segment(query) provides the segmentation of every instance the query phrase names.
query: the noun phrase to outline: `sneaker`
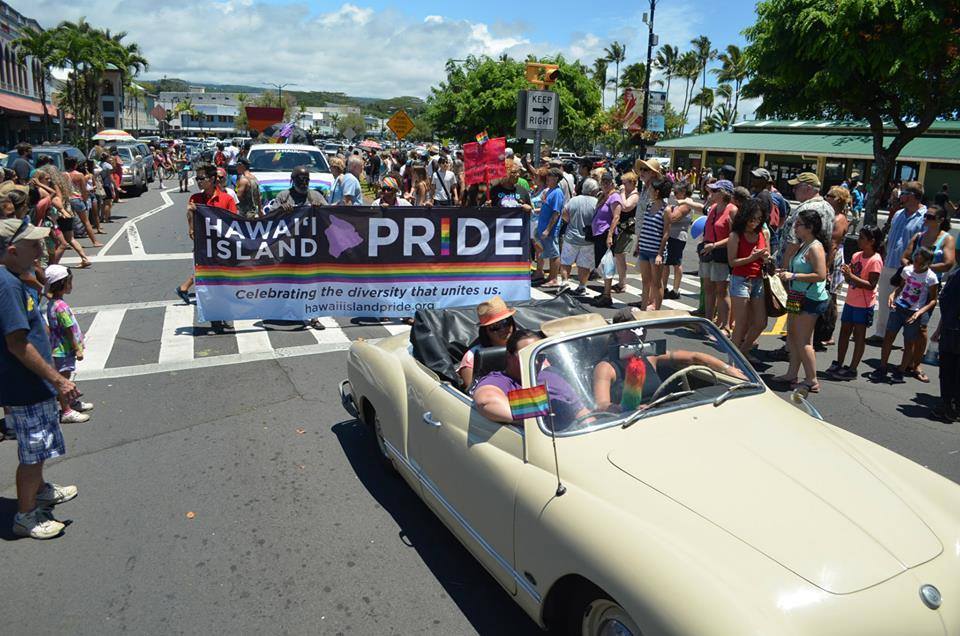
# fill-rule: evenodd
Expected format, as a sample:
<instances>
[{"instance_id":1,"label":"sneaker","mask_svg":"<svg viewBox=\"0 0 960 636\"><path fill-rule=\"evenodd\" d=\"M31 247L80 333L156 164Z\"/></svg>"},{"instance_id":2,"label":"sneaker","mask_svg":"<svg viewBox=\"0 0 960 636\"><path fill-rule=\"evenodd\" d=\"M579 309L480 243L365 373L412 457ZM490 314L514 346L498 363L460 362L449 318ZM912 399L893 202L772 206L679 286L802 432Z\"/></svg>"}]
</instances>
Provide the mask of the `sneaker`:
<instances>
[{"instance_id":1,"label":"sneaker","mask_svg":"<svg viewBox=\"0 0 960 636\"><path fill-rule=\"evenodd\" d=\"M63 424L73 424L84 423L90 420L90 415L75 410L71 410L61 414L60 422Z\"/></svg>"},{"instance_id":2,"label":"sneaker","mask_svg":"<svg viewBox=\"0 0 960 636\"><path fill-rule=\"evenodd\" d=\"M62 486L48 482L41 487L36 496L37 505L46 504L55 505L67 502L76 497L78 493L77 487L73 485Z\"/></svg>"},{"instance_id":3,"label":"sneaker","mask_svg":"<svg viewBox=\"0 0 960 636\"><path fill-rule=\"evenodd\" d=\"M76 411L84 412L88 412L94 410L94 403L84 402L77 400L71 403L71 408Z\"/></svg>"},{"instance_id":4,"label":"sneaker","mask_svg":"<svg viewBox=\"0 0 960 636\"><path fill-rule=\"evenodd\" d=\"M866 377L871 381L877 383L886 381L887 377L887 368L882 366L876 369Z\"/></svg>"},{"instance_id":5,"label":"sneaker","mask_svg":"<svg viewBox=\"0 0 960 636\"><path fill-rule=\"evenodd\" d=\"M664 295L665 299L679 300L681 297L679 293L675 290L667 290Z\"/></svg>"},{"instance_id":6,"label":"sneaker","mask_svg":"<svg viewBox=\"0 0 960 636\"><path fill-rule=\"evenodd\" d=\"M65 526L64 524L40 514L35 510L25 514L19 513L15 515L14 522L12 530L14 535L22 537L28 537L36 539L50 539L58 536L63 530Z\"/></svg>"},{"instance_id":7,"label":"sneaker","mask_svg":"<svg viewBox=\"0 0 960 636\"><path fill-rule=\"evenodd\" d=\"M905 383L904 375L902 371L898 368L894 368L891 374L891 382L894 384L901 384Z\"/></svg>"},{"instance_id":8,"label":"sneaker","mask_svg":"<svg viewBox=\"0 0 960 636\"><path fill-rule=\"evenodd\" d=\"M191 304L189 294L189 292L182 290L179 286L175 288L176 295L187 305Z\"/></svg>"},{"instance_id":9,"label":"sneaker","mask_svg":"<svg viewBox=\"0 0 960 636\"><path fill-rule=\"evenodd\" d=\"M930 417L934 419L948 423L953 423L958 421L958 414L956 410L940 405L931 412Z\"/></svg>"},{"instance_id":10,"label":"sneaker","mask_svg":"<svg viewBox=\"0 0 960 636\"><path fill-rule=\"evenodd\" d=\"M315 318L310 319L309 324L310 327L316 330L324 330L325 326L318 317L313 317Z\"/></svg>"},{"instance_id":11,"label":"sneaker","mask_svg":"<svg viewBox=\"0 0 960 636\"><path fill-rule=\"evenodd\" d=\"M834 361L830 365L825 372L829 376L836 376L842 368L838 361Z\"/></svg>"}]
</instances>

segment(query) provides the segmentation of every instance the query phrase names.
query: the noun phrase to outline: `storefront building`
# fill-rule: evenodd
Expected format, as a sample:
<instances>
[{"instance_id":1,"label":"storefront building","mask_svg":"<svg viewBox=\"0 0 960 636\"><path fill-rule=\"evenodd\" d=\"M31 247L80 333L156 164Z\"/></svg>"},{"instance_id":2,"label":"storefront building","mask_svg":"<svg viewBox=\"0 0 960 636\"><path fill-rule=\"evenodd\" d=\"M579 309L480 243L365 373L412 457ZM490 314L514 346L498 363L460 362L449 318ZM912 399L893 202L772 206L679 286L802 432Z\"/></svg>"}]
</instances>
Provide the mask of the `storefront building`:
<instances>
[{"instance_id":1,"label":"storefront building","mask_svg":"<svg viewBox=\"0 0 960 636\"><path fill-rule=\"evenodd\" d=\"M834 121L790 121L758 120L738 123L729 131L689 136L658 142L657 147L659 154L669 154L672 166L688 169L712 168L715 174L722 165L730 165L736 167L738 184L748 185L750 171L758 167L766 167L775 179L776 187L791 197L792 189L786 182L801 171L816 172L826 188L841 183L846 179L861 180L869 187L873 169L872 137L866 122ZM895 180L920 180L927 192L933 194L946 184L954 198L960 193L960 122L936 122L920 137L909 143L900 154L894 174Z\"/></svg>"}]
</instances>

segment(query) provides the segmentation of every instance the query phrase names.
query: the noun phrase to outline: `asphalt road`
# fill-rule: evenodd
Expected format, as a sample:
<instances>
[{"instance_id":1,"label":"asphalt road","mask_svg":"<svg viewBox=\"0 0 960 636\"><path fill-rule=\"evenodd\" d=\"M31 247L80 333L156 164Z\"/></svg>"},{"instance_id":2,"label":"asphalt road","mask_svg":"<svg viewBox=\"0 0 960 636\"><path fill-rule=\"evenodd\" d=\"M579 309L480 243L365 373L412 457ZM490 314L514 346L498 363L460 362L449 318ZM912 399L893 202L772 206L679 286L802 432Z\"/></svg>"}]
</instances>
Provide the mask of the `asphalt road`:
<instances>
[{"instance_id":1,"label":"asphalt road","mask_svg":"<svg viewBox=\"0 0 960 636\"><path fill-rule=\"evenodd\" d=\"M239 335L215 335L192 323L192 311L177 300L172 288L190 273L184 215L186 195L170 190L163 199L155 186L149 193L118 206L111 233L118 238L89 270L77 271L71 301L88 336L89 353L78 375L81 390L97 407L89 424L64 426L68 456L48 463L46 474L51 481L78 484L81 496L57 509L58 517L71 522L63 536L51 541L14 540L9 527L15 508L16 443L0 443L0 564L4 632L95 634L112 633L281 633L512 634L537 633L535 626L401 481L384 472L374 455L372 434L341 410L336 386L345 374L345 349L358 337L375 338L405 330L404 325L329 319L327 331L311 332L290 324L238 324ZM933 385L875 386L862 379L841 384L824 381L822 393L811 398L827 419L960 482L960 426L937 423L924 417L935 396L935 368ZM696 277L687 276L679 306L696 306ZM776 334L762 337L762 350L780 346ZM833 352L819 354L819 369L827 368ZM865 363L874 363L880 350L869 346ZM782 373L785 363L772 363L770 372ZM685 269L693 270L692 247Z\"/></svg>"}]
</instances>

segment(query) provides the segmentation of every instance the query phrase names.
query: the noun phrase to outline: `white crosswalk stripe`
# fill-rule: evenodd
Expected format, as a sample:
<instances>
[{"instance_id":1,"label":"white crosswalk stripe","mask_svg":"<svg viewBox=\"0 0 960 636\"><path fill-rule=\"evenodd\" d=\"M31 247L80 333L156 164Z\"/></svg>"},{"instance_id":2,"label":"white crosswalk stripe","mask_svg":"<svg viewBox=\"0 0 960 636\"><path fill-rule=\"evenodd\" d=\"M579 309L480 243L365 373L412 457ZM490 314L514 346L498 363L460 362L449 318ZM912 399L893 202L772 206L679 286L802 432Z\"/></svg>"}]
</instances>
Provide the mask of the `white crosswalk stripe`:
<instances>
[{"instance_id":1,"label":"white crosswalk stripe","mask_svg":"<svg viewBox=\"0 0 960 636\"><path fill-rule=\"evenodd\" d=\"M372 320L359 322L328 317L320 318L323 330L294 326L285 328L258 320L238 320L233 323L234 329L222 335L213 334L207 325L196 325L195 305L184 305L176 299L125 304L102 305L73 308L77 316L94 315L85 332L86 358L78 364L78 380L101 379L211 367L345 350L360 337L371 340L409 332L410 327L397 320L383 322ZM122 341L125 317L132 312L138 312L137 318L156 325L160 353L154 353L155 361L137 365L109 367L107 363L117 346L118 339ZM697 308L699 285L695 278L684 276L682 289L683 297L680 301L664 300L664 308L691 310ZM639 301L641 293L639 277L631 276L623 294L613 294L614 310ZM600 293L603 283L592 280L579 299L588 306ZM557 289L531 287L532 300L545 300L556 297ZM231 338L236 346L228 343ZM129 318L127 324L135 324Z\"/></svg>"},{"instance_id":2,"label":"white crosswalk stripe","mask_svg":"<svg viewBox=\"0 0 960 636\"><path fill-rule=\"evenodd\" d=\"M194 314L194 309L193 305L176 304L165 307L159 359L160 364L192 359L194 354L194 340L193 336Z\"/></svg>"},{"instance_id":3,"label":"white crosswalk stripe","mask_svg":"<svg viewBox=\"0 0 960 636\"><path fill-rule=\"evenodd\" d=\"M111 309L97 313L91 325L84 336L84 359L77 364L78 371L104 369L115 342L125 314L125 309Z\"/></svg>"}]
</instances>

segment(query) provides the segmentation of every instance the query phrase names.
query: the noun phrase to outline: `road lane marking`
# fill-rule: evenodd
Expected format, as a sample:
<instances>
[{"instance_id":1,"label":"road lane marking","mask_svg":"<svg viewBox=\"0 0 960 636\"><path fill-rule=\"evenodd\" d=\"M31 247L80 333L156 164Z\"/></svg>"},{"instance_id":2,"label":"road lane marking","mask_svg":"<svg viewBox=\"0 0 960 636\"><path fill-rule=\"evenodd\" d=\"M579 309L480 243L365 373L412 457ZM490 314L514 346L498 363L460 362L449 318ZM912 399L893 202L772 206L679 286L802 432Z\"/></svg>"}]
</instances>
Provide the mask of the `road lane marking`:
<instances>
[{"instance_id":1,"label":"road lane marking","mask_svg":"<svg viewBox=\"0 0 960 636\"><path fill-rule=\"evenodd\" d=\"M182 301L178 299L167 299L169 300L149 301L136 303L114 304L74 307L72 309L75 314L96 313L113 310L127 310L146 309L164 307L169 305L182 304Z\"/></svg>"},{"instance_id":2,"label":"road lane marking","mask_svg":"<svg viewBox=\"0 0 960 636\"><path fill-rule=\"evenodd\" d=\"M113 263L136 262L168 261L171 260L193 260L193 252L186 252L184 253L173 253L151 254L142 253L138 255L134 254L128 255L109 255L105 256L93 255L88 258L94 263ZM80 261L79 257L67 257L61 259L60 263L68 266L79 265Z\"/></svg>"},{"instance_id":3,"label":"road lane marking","mask_svg":"<svg viewBox=\"0 0 960 636\"><path fill-rule=\"evenodd\" d=\"M165 308L159 357L160 364L192 359L194 355L194 309L193 305L169 304Z\"/></svg>"},{"instance_id":4,"label":"road lane marking","mask_svg":"<svg viewBox=\"0 0 960 636\"><path fill-rule=\"evenodd\" d=\"M190 370L192 369L218 367L252 362L290 358L347 350L352 343L345 342L341 343L319 344L275 349L255 353L233 354L197 358L175 362L84 370L78 370L77 381L89 381L130 377ZM376 343L381 339L370 339L369 343Z\"/></svg>"},{"instance_id":5,"label":"road lane marking","mask_svg":"<svg viewBox=\"0 0 960 636\"><path fill-rule=\"evenodd\" d=\"M113 309L97 313L84 337L84 359L77 364L78 370L101 370L105 368L107 361L112 350L126 311L122 309Z\"/></svg>"},{"instance_id":6,"label":"road lane marking","mask_svg":"<svg viewBox=\"0 0 960 636\"><path fill-rule=\"evenodd\" d=\"M322 330L310 329L311 333L316 340L318 344L342 344L351 342L337 321L330 317L320 317L319 320L326 328Z\"/></svg>"},{"instance_id":7,"label":"road lane marking","mask_svg":"<svg viewBox=\"0 0 960 636\"><path fill-rule=\"evenodd\" d=\"M240 355L249 354L257 354L272 350L272 346L270 341L268 332L262 327L262 322L257 319L252 320L238 320L234 321L234 331Z\"/></svg>"},{"instance_id":8,"label":"road lane marking","mask_svg":"<svg viewBox=\"0 0 960 636\"><path fill-rule=\"evenodd\" d=\"M164 203L157 207L124 222L115 235L111 237L97 255L91 256L90 260L95 263L99 261L101 256L106 256L106 254L121 237L128 237L129 241L128 228L135 225L136 223L172 206L174 203L165 190L159 191ZM132 243L130 248L133 249ZM140 249L142 250L142 244Z\"/></svg>"},{"instance_id":9,"label":"road lane marking","mask_svg":"<svg viewBox=\"0 0 960 636\"><path fill-rule=\"evenodd\" d=\"M132 255L137 256L144 256L146 253L143 247L142 241L140 237L139 232L135 224L130 224L126 229L127 238L130 246Z\"/></svg>"}]
</instances>

